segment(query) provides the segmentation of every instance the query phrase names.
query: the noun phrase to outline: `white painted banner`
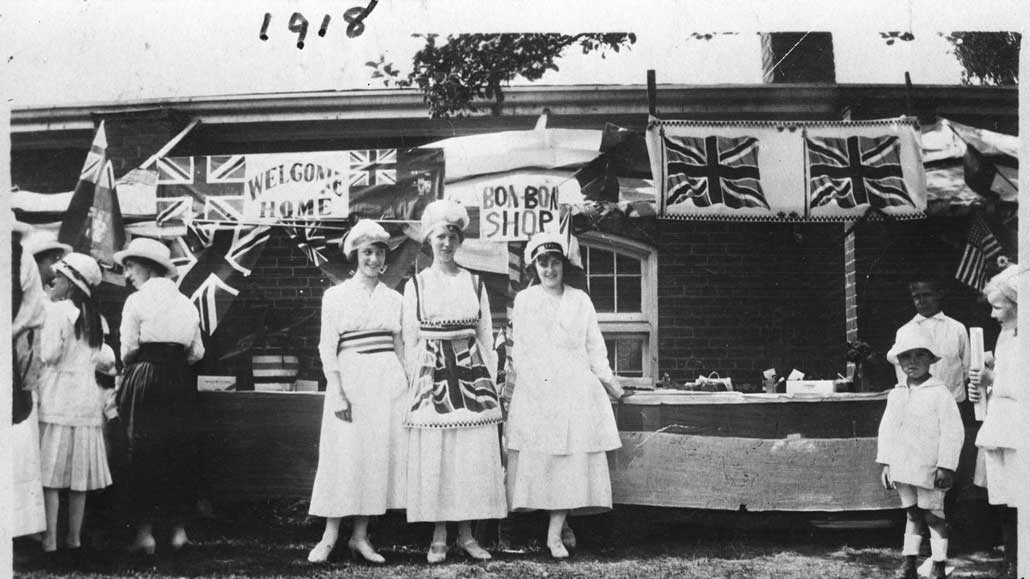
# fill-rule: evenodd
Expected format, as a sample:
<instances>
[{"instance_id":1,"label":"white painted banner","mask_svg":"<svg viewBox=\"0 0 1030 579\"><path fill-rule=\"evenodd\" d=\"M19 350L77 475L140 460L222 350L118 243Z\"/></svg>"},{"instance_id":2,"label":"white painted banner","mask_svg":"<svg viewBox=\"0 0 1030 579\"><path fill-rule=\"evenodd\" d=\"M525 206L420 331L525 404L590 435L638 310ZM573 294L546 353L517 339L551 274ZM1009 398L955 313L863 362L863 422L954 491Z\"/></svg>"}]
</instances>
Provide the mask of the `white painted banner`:
<instances>
[{"instance_id":1,"label":"white painted banner","mask_svg":"<svg viewBox=\"0 0 1030 579\"><path fill-rule=\"evenodd\" d=\"M349 190L347 177L350 172L348 157L338 152L313 152L264 155L247 155L246 159L243 215L246 220L271 222L294 219L315 219L344 218L349 215Z\"/></svg>"},{"instance_id":2,"label":"white painted banner","mask_svg":"<svg viewBox=\"0 0 1030 579\"><path fill-rule=\"evenodd\" d=\"M559 181L554 179L538 179L527 175L511 174L495 179L485 180L478 185L480 216L480 239L491 241L515 241L526 240L540 231L558 233L560 216L559 201Z\"/></svg>"}]
</instances>

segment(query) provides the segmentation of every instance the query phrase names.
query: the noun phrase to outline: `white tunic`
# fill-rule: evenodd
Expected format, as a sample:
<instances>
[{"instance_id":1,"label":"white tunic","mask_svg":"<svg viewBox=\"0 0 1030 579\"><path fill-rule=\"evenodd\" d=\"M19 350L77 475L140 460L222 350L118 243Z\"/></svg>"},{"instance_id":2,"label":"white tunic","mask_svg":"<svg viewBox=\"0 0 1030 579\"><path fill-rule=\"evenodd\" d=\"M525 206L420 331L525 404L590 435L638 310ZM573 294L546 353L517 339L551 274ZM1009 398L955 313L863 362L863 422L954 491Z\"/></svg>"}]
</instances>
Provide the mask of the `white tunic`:
<instances>
[{"instance_id":1,"label":"white tunic","mask_svg":"<svg viewBox=\"0 0 1030 579\"><path fill-rule=\"evenodd\" d=\"M560 298L551 296L539 285L524 290L516 296L513 313L513 360L516 378L507 427L508 447L513 450L527 450L557 455L614 450L621 445L610 401L600 379L612 380L605 344L590 297L580 290L567 286Z\"/></svg>"},{"instance_id":2,"label":"white tunic","mask_svg":"<svg viewBox=\"0 0 1030 579\"><path fill-rule=\"evenodd\" d=\"M379 283L371 293L354 280L349 280L326 291L322 303L319 351L325 373L340 372L343 392L351 406L352 422L343 421L333 413L344 405L341 392L330 387L325 394L319 449L319 462L312 493L310 512L314 516L335 517L382 514L389 509L404 508L406 464L406 436L402 425L406 410L406 376L395 351L364 353L345 349L337 354L340 333L364 330L383 330L399 336L401 324L401 295Z\"/></svg>"}]
</instances>

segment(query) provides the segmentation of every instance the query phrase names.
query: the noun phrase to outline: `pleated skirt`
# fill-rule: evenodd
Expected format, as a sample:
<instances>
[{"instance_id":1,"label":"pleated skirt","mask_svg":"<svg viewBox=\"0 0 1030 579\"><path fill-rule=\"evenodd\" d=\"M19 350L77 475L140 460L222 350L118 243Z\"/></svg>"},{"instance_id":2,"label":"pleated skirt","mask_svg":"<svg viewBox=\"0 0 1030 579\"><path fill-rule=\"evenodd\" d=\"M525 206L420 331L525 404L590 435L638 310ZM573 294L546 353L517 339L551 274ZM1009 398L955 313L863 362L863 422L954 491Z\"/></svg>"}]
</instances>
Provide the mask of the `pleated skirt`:
<instances>
[{"instance_id":1,"label":"pleated skirt","mask_svg":"<svg viewBox=\"0 0 1030 579\"><path fill-rule=\"evenodd\" d=\"M554 455L537 452L508 450L507 482L508 500L512 511L551 510L568 510L570 515L590 515L612 510L612 493L606 452L579 453L567 455Z\"/></svg>"},{"instance_id":2,"label":"pleated skirt","mask_svg":"<svg viewBox=\"0 0 1030 579\"><path fill-rule=\"evenodd\" d=\"M503 469L501 465L498 428L495 424L480 427L451 429L427 428L409 428L408 442L407 499L407 518L409 522L441 522L504 518L507 514Z\"/></svg>"},{"instance_id":3,"label":"pleated skirt","mask_svg":"<svg viewBox=\"0 0 1030 579\"><path fill-rule=\"evenodd\" d=\"M112 484L111 474L109 469L102 426L70 426L41 422L39 426L41 480L43 488L62 489L69 489L73 491L90 491L104 488Z\"/></svg>"},{"instance_id":4,"label":"pleated skirt","mask_svg":"<svg viewBox=\"0 0 1030 579\"><path fill-rule=\"evenodd\" d=\"M125 455L123 461L126 480L123 490L129 515L139 518L166 517L185 518L193 512L196 501L196 486L201 477L197 438L198 414L196 385L189 372L183 349L153 347L158 345L142 344L141 360L127 366L119 397L119 414L124 430Z\"/></svg>"}]
</instances>

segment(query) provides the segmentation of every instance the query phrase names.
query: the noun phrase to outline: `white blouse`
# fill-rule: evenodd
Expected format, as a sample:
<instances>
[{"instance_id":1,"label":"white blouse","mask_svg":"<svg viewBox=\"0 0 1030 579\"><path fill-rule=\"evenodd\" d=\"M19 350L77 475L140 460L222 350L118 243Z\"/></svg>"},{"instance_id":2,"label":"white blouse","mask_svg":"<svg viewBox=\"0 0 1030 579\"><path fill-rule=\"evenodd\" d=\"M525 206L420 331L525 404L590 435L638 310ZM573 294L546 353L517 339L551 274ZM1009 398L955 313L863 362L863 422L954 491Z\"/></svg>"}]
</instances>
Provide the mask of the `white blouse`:
<instances>
[{"instance_id":1,"label":"white blouse","mask_svg":"<svg viewBox=\"0 0 1030 579\"><path fill-rule=\"evenodd\" d=\"M85 337L76 338L74 327L80 313L73 303L67 300L46 303L46 320L40 335L40 356L44 366L41 372L39 386L39 421L69 426L101 426L106 393L97 384L94 371L101 354L101 348L92 348Z\"/></svg>"},{"instance_id":2,"label":"white blouse","mask_svg":"<svg viewBox=\"0 0 1030 579\"><path fill-rule=\"evenodd\" d=\"M361 330L382 330L397 334L401 332L401 297L399 293L381 283L377 284L372 292L368 292L359 282L350 279L327 290L322 298L320 339L318 347L324 373L340 372L337 351L340 333Z\"/></svg>"},{"instance_id":3,"label":"white blouse","mask_svg":"<svg viewBox=\"0 0 1030 579\"><path fill-rule=\"evenodd\" d=\"M181 344L186 347L188 361L191 365L203 358L205 351L202 340L198 312L190 300L179 291L176 285L170 278L156 277L148 280L135 292L128 297L124 305L120 327L121 353L123 361L128 354L137 351L141 343L160 342Z\"/></svg>"}]
</instances>

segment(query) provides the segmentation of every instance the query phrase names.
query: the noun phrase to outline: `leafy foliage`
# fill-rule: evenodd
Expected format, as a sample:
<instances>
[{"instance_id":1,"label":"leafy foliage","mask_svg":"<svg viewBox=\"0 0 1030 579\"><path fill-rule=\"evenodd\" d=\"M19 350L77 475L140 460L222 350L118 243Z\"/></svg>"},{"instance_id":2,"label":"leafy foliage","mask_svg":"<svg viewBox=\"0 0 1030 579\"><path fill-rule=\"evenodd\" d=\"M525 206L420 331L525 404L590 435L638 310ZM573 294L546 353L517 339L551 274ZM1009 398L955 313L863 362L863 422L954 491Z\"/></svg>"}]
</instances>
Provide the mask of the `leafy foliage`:
<instances>
[{"instance_id":1,"label":"leafy foliage","mask_svg":"<svg viewBox=\"0 0 1030 579\"><path fill-rule=\"evenodd\" d=\"M413 57L413 70L405 78L382 55L378 61L370 61L365 64L373 69L372 78L382 79L385 86L418 88L422 92L431 116L435 118L457 116L479 111L476 100L490 100L492 114L500 114L505 98L504 87L518 76L531 81L540 79L549 70L558 71L556 61L567 48L578 46L584 55L599 50L603 59L609 50L616 52L637 42L633 33L587 33L572 35L549 33L521 33L517 34L470 34L448 35L442 42L438 34L418 34L413 36L425 39L425 44Z\"/></svg>"},{"instance_id":2,"label":"leafy foliage","mask_svg":"<svg viewBox=\"0 0 1030 579\"><path fill-rule=\"evenodd\" d=\"M962 82L967 85L1010 86L1018 84L1019 49L1021 37L1020 33L1012 32L954 32L943 37L953 45L952 51L963 67Z\"/></svg>"}]
</instances>

